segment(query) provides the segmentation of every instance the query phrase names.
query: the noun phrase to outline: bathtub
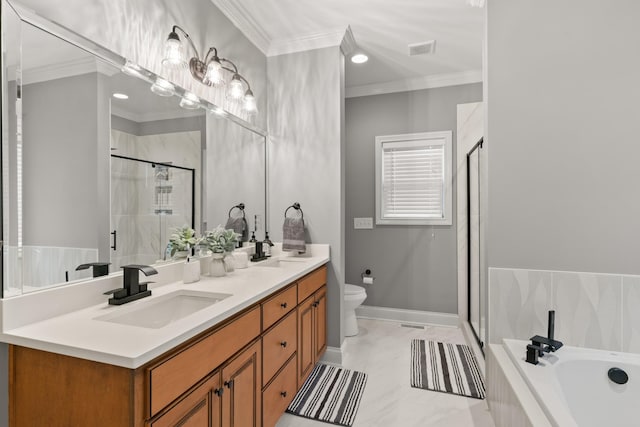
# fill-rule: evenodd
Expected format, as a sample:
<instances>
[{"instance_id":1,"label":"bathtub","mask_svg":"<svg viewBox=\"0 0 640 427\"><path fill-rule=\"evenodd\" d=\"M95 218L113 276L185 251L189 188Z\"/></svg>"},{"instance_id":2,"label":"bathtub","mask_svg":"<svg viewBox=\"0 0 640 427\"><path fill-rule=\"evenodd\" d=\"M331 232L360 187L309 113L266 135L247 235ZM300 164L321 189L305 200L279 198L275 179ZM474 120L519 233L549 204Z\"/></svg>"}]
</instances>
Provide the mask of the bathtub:
<instances>
[{"instance_id":1,"label":"bathtub","mask_svg":"<svg viewBox=\"0 0 640 427\"><path fill-rule=\"evenodd\" d=\"M529 387L533 395L551 424L560 427L640 426L640 355L608 351L565 346L554 353L547 354L539 359L539 364L535 365L525 362L525 357L527 341L504 339L504 349ZM622 369L628 374L628 383L620 385L615 383L608 378L608 370L614 367Z\"/></svg>"}]
</instances>

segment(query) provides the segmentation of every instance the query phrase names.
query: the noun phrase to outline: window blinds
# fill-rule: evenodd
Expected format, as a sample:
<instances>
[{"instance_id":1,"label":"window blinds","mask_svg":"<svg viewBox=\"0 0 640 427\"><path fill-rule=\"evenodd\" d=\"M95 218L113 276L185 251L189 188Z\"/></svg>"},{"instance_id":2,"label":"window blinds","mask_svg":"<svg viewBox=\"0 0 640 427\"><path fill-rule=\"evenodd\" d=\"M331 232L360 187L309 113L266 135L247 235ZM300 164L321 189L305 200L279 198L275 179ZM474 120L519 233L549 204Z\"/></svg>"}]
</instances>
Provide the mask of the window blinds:
<instances>
[{"instance_id":1,"label":"window blinds","mask_svg":"<svg viewBox=\"0 0 640 427\"><path fill-rule=\"evenodd\" d=\"M444 141L428 141L394 142L383 142L382 147L382 217L390 219L419 218L419 219L444 218L444 173L445 156Z\"/></svg>"}]
</instances>

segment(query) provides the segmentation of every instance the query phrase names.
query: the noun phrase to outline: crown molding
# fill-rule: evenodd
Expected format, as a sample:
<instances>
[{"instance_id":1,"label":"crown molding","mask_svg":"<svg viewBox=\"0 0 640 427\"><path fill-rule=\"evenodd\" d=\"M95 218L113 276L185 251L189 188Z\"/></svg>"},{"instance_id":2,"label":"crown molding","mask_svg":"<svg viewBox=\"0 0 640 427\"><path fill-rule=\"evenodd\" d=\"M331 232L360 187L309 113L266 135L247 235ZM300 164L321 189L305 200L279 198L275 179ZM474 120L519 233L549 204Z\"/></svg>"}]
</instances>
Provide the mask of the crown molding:
<instances>
[{"instance_id":1,"label":"crown molding","mask_svg":"<svg viewBox=\"0 0 640 427\"><path fill-rule=\"evenodd\" d=\"M98 72L106 75L111 76L119 72L119 70L93 57L82 58L82 59L47 65L27 70L23 70L22 75L22 84L24 85L80 75L94 72Z\"/></svg>"},{"instance_id":2,"label":"crown molding","mask_svg":"<svg viewBox=\"0 0 640 427\"><path fill-rule=\"evenodd\" d=\"M435 88L475 83L482 82L482 70L472 70L463 72L435 75L392 81L388 82L346 87L346 97L349 98L392 93L411 91Z\"/></svg>"},{"instance_id":3,"label":"crown molding","mask_svg":"<svg viewBox=\"0 0 640 427\"><path fill-rule=\"evenodd\" d=\"M349 56L357 50L357 44L350 26L347 26L341 44L341 49L344 56Z\"/></svg>"},{"instance_id":4,"label":"crown molding","mask_svg":"<svg viewBox=\"0 0 640 427\"><path fill-rule=\"evenodd\" d=\"M214 5L219 8L222 13L262 52L266 55L269 49L271 41L267 33L257 20L255 20L246 8L239 3L231 0L211 0Z\"/></svg>"},{"instance_id":5,"label":"crown molding","mask_svg":"<svg viewBox=\"0 0 640 427\"><path fill-rule=\"evenodd\" d=\"M157 121L176 119L181 119L181 118L202 116L204 111L200 109L191 111L183 109L174 111L153 112L139 113L135 113L116 106L111 106L111 114L137 123Z\"/></svg>"},{"instance_id":6,"label":"crown molding","mask_svg":"<svg viewBox=\"0 0 640 427\"><path fill-rule=\"evenodd\" d=\"M351 31L348 26L337 28L329 29L325 31L305 35L298 37L286 39L277 39L272 41L268 50L267 57L275 56L335 46L342 46L343 41L346 33Z\"/></svg>"}]
</instances>

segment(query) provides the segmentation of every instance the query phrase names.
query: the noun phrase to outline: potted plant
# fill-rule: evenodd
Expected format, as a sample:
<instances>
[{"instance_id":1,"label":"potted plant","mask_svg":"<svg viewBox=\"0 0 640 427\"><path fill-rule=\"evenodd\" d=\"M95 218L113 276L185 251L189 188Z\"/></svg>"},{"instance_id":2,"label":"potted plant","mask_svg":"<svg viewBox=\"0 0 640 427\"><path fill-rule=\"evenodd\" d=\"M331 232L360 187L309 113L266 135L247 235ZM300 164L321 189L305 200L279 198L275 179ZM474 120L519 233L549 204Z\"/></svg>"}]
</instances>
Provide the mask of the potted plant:
<instances>
[{"instance_id":1,"label":"potted plant","mask_svg":"<svg viewBox=\"0 0 640 427\"><path fill-rule=\"evenodd\" d=\"M201 239L197 238L195 234L195 230L186 225L185 226L174 229L174 233L172 233L169 240L169 244L171 248L171 258L184 258L189 255L189 250L199 244Z\"/></svg>"},{"instance_id":2,"label":"potted plant","mask_svg":"<svg viewBox=\"0 0 640 427\"><path fill-rule=\"evenodd\" d=\"M203 242L209 250L213 253L210 271L210 275L215 277L224 276L226 272L230 272L234 270L230 257L227 258L225 263L225 256L229 254L233 251L238 240L238 234L231 229L225 229L220 225L213 230L206 231L203 238Z\"/></svg>"}]
</instances>

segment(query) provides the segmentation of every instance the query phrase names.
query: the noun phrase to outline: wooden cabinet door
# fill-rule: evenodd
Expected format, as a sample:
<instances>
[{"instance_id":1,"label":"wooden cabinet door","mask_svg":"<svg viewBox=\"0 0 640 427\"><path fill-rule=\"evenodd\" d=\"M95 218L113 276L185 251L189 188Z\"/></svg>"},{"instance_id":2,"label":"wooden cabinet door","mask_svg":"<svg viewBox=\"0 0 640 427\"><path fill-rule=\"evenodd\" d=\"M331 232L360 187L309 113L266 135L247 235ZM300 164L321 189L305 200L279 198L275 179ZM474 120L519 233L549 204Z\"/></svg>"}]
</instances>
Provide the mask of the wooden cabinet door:
<instances>
[{"instance_id":1,"label":"wooden cabinet door","mask_svg":"<svg viewBox=\"0 0 640 427\"><path fill-rule=\"evenodd\" d=\"M301 387L314 366L315 362L314 358L315 354L314 349L314 296L312 295L298 306L298 346L297 350L298 366L298 387Z\"/></svg>"},{"instance_id":2,"label":"wooden cabinet door","mask_svg":"<svg viewBox=\"0 0 640 427\"><path fill-rule=\"evenodd\" d=\"M220 385L220 374L216 373L208 379L208 380L186 396L168 411L151 423L150 427L171 427L175 426L188 427L199 427L220 426L220 407L221 403L219 395Z\"/></svg>"},{"instance_id":3,"label":"wooden cabinet door","mask_svg":"<svg viewBox=\"0 0 640 427\"><path fill-rule=\"evenodd\" d=\"M222 427L261 427L261 389L262 375L261 368L262 360L260 340L259 339L222 367L222 378L224 391L222 395Z\"/></svg>"},{"instance_id":4,"label":"wooden cabinet door","mask_svg":"<svg viewBox=\"0 0 640 427\"><path fill-rule=\"evenodd\" d=\"M326 285L325 285L314 294L315 303L314 304L314 363L320 359L326 349L327 344L326 337L327 306Z\"/></svg>"}]
</instances>

